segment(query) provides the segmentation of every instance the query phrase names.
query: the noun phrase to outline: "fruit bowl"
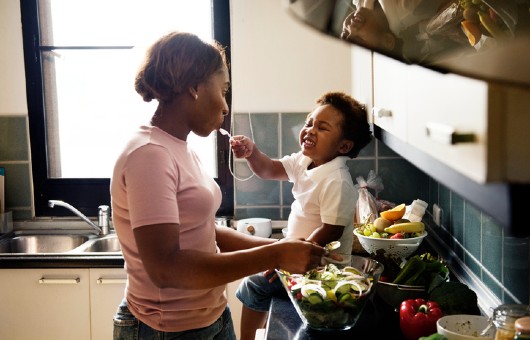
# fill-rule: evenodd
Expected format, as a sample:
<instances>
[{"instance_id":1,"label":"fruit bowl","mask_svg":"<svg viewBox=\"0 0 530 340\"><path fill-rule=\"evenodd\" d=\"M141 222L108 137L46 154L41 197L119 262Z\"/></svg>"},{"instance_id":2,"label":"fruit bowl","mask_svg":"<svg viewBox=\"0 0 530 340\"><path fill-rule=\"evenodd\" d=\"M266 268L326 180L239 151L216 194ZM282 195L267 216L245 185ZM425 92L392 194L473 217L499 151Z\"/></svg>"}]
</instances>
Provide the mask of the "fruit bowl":
<instances>
[{"instance_id":1,"label":"fruit bowl","mask_svg":"<svg viewBox=\"0 0 530 340\"><path fill-rule=\"evenodd\" d=\"M406 258L413 254L417 249L423 240L428 234L425 230L421 235L417 237L398 239L376 238L362 235L356 230L354 230L354 235L356 235L362 247L369 253L375 255L379 249L383 250L385 255L393 257Z\"/></svg>"},{"instance_id":2,"label":"fruit bowl","mask_svg":"<svg viewBox=\"0 0 530 340\"><path fill-rule=\"evenodd\" d=\"M378 261L360 256L352 255L350 266L342 266L331 264L315 269L304 274L290 274L281 270L277 270L278 275L290 299L303 323L312 329L323 330L345 330L354 326L362 313L367 302L375 292L375 286L384 268Z\"/></svg>"}]
</instances>

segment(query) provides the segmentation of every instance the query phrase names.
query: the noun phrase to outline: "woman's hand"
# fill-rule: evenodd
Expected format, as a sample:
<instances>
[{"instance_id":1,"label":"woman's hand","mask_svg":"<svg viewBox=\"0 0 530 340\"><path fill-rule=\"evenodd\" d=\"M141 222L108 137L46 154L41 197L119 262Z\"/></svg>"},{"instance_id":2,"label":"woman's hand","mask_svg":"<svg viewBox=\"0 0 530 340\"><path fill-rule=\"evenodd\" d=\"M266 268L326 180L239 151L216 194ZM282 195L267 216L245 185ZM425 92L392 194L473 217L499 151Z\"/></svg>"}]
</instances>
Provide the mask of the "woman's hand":
<instances>
[{"instance_id":1,"label":"woman's hand","mask_svg":"<svg viewBox=\"0 0 530 340\"><path fill-rule=\"evenodd\" d=\"M248 158L253 152L255 147L255 143L249 138L245 136L241 135L236 135L238 136L233 136L230 140L230 144L232 148L233 153L236 158Z\"/></svg>"},{"instance_id":2,"label":"woman's hand","mask_svg":"<svg viewBox=\"0 0 530 340\"><path fill-rule=\"evenodd\" d=\"M277 267L292 273L304 273L318 266L324 253L324 248L311 242L294 239L286 239L281 242L274 243L274 247L278 247L278 263Z\"/></svg>"}]
</instances>

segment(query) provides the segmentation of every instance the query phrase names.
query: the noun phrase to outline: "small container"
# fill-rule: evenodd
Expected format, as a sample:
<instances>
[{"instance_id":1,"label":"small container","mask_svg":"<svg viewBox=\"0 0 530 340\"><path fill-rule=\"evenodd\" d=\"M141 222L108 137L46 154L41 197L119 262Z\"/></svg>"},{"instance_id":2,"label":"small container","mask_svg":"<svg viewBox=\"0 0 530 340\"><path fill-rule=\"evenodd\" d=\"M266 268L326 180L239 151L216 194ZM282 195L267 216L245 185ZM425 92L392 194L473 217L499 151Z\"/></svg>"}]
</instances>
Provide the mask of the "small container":
<instances>
[{"instance_id":1,"label":"small container","mask_svg":"<svg viewBox=\"0 0 530 340\"><path fill-rule=\"evenodd\" d=\"M496 327L496 331L495 340L513 340L515 335L515 321L519 318L526 316L530 316L530 306L521 304L503 304L496 308L493 313L493 321Z\"/></svg>"},{"instance_id":2,"label":"small container","mask_svg":"<svg viewBox=\"0 0 530 340\"><path fill-rule=\"evenodd\" d=\"M515 332L514 340L526 340L530 339L530 316L528 316L517 319L514 324Z\"/></svg>"}]
</instances>

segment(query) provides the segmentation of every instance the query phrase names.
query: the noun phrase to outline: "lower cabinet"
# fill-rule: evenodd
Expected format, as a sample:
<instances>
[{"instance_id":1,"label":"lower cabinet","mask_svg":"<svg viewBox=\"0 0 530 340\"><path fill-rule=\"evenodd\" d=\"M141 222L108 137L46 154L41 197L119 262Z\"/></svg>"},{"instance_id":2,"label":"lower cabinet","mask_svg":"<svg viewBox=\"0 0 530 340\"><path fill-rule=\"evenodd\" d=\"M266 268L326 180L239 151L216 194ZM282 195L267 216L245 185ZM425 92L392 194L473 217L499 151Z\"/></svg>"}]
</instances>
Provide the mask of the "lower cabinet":
<instances>
[{"instance_id":1,"label":"lower cabinet","mask_svg":"<svg viewBox=\"0 0 530 340\"><path fill-rule=\"evenodd\" d=\"M226 292L228 303L231 313L235 330L237 340L240 339L240 330L241 320L242 304L239 299L234 295L242 279L238 280L234 281L227 284Z\"/></svg>"},{"instance_id":2,"label":"lower cabinet","mask_svg":"<svg viewBox=\"0 0 530 340\"><path fill-rule=\"evenodd\" d=\"M122 268L89 269L82 269L0 269L0 339L15 339L19 340L32 339L54 340L61 339L86 339L99 340L112 339L112 318L123 295L126 274Z\"/></svg>"},{"instance_id":3,"label":"lower cabinet","mask_svg":"<svg viewBox=\"0 0 530 340\"><path fill-rule=\"evenodd\" d=\"M116 268L90 268L90 306L91 340L112 339L113 329L113 317L119 304L122 300L124 296L124 292L126 281L126 274L124 269Z\"/></svg>"}]
</instances>

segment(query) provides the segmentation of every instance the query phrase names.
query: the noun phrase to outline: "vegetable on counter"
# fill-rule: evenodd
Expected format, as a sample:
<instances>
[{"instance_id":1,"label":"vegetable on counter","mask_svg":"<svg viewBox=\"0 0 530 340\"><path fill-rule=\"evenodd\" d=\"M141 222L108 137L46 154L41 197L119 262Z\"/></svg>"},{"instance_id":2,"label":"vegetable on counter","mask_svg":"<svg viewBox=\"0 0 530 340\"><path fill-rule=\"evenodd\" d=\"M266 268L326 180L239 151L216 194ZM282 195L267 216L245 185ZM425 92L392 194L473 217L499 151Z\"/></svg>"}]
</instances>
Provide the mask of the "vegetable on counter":
<instances>
[{"instance_id":1,"label":"vegetable on counter","mask_svg":"<svg viewBox=\"0 0 530 340\"><path fill-rule=\"evenodd\" d=\"M427 286L431 287L435 284L438 284L448 279L449 271L446 265L439 259L428 253L422 253L424 254L414 256L409 259L392 282L392 283L416 286Z\"/></svg>"},{"instance_id":2,"label":"vegetable on counter","mask_svg":"<svg viewBox=\"0 0 530 340\"><path fill-rule=\"evenodd\" d=\"M437 333L435 333L428 336L422 337L421 337L417 340L449 340L444 335Z\"/></svg>"},{"instance_id":3,"label":"vegetable on counter","mask_svg":"<svg viewBox=\"0 0 530 340\"><path fill-rule=\"evenodd\" d=\"M436 332L436 321L443 316L442 310L436 302L432 301L427 301L424 299L409 299L402 302L400 306L400 329L407 340L416 340L421 337L430 335Z\"/></svg>"},{"instance_id":4,"label":"vegetable on counter","mask_svg":"<svg viewBox=\"0 0 530 340\"><path fill-rule=\"evenodd\" d=\"M444 312L445 315L462 314L481 315L478 305L478 301L476 293L463 283L455 281L450 281L448 282L444 282L433 289L430 293L430 300L437 302Z\"/></svg>"}]
</instances>

